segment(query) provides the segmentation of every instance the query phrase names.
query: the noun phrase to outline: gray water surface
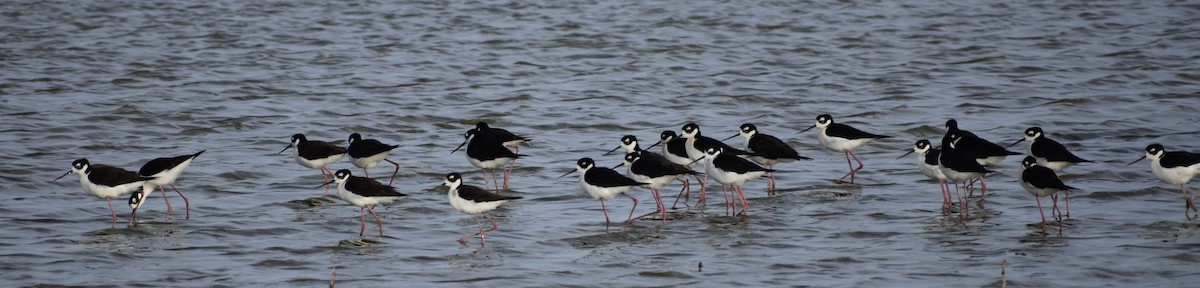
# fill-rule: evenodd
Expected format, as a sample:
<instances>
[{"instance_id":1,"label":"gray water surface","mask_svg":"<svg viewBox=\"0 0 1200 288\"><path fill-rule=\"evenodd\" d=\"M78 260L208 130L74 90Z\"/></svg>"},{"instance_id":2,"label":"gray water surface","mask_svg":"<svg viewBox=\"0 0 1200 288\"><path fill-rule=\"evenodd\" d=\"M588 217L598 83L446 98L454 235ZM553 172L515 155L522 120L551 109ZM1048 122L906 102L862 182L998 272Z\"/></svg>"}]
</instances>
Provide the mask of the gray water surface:
<instances>
[{"instance_id":1,"label":"gray water surface","mask_svg":"<svg viewBox=\"0 0 1200 288\"><path fill-rule=\"evenodd\" d=\"M1171 150L1200 151L1200 4L1184 1L1070 1L1065 3L970 1L554 1L547 3L488 1L0 1L0 154L4 193L0 193L0 281L9 286L327 286L334 268L340 286L842 286L1000 286L1003 261L1006 284L1015 287L1182 287L1200 280L1200 226L1185 219L1179 187L1155 179L1146 161L1127 167L1149 143L1161 143ZM651 143L662 130L677 130L688 121L699 123L707 136L724 139L747 121L791 144L812 161L778 165L778 196L766 197L764 179L745 184L749 217L725 217L718 188L707 210L677 208L665 225L651 219L605 232L600 204L582 193L575 176L558 179L581 157L594 157L601 166L616 166L621 156L600 156L627 133ZM937 185L918 173L913 156L895 160L919 138L938 139L948 118L983 137L1006 146L1030 126L1040 126L1083 158L1097 161L1066 169L1063 179L1077 190L1062 234L1042 232L1035 202L1016 182L1020 159L1009 157L988 180L989 194L968 223L940 213ZM401 146L390 158L403 165L395 185L410 197L377 211L383 218L384 237L368 222L367 246L358 246L359 209L336 199L311 206L304 200L322 195L320 172L297 165L289 154L276 155L294 133L341 144L353 132ZM534 138L513 174L511 195L523 196L492 213L500 225L482 248L477 241L463 246L454 240L477 229L471 216L454 211L435 187L447 172L463 172L469 184L483 186L481 174L458 153L449 153L478 120ZM111 229L107 203L83 192L75 175L52 182L78 157L135 170L151 158L191 154L206 149L176 184L191 199L191 219L183 219L183 199L168 193L175 212L167 221L159 192L148 198L137 227ZM843 155L819 147L814 131L797 134L823 112L864 130L895 137L867 144L856 152L867 165L853 185L832 183L846 171ZM632 205L623 196L608 203L613 221L622 221ZM639 214L654 210L648 190L635 190ZM124 198L113 201L123 222L129 213ZM373 168L371 176L383 177L391 166ZM679 185L663 190L671 202ZM346 160L330 169L353 168Z\"/></svg>"}]
</instances>

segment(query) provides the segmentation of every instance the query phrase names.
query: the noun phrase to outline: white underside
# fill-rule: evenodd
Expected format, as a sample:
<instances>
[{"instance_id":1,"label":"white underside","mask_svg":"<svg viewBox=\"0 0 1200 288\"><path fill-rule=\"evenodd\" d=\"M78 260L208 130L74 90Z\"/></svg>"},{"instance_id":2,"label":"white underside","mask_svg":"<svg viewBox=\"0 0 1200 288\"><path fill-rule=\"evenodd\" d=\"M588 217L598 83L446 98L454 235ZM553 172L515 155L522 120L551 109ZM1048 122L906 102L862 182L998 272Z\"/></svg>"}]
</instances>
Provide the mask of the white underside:
<instances>
[{"instance_id":1,"label":"white underside","mask_svg":"<svg viewBox=\"0 0 1200 288\"><path fill-rule=\"evenodd\" d=\"M867 138L851 140L837 137L830 137L826 135L826 128L823 128L818 134L818 139L821 145L831 150L838 152L847 152L874 140L874 138Z\"/></svg>"},{"instance_id":2,"label":"white underside","mask_svg":"<svg viewBox=\"0 0 1200 288\"><path fill-rule=\"evenodd\" d=\"M976 172L959 173L940 165L939 164L938 168L946 177L949 180L960 182L981 177L984 174Z\"/></svg>"},{"instance_id":3,"label":"white underside","mask_svg":"<svg viewBox=\"0 0 1200 288\"><path fill-rule=\"evenodd\" d=\"M700 158L705 156L704 152L699 150L694 147L696 141L695 138L688 138L686 142L686 147L685 151L689 158L689 163L695 162L694 166L695 165L704 165L708 162L707 158L702 159ZM687 165L686 163L682 165ZM698 162L697 159L700 159Z\"/></svg>"},{"instance_id":4,"label":"white underside","mask_svg":"<svg viewBox=\"0 0 1200 288\"><path fill-rule=\"evenodd\" d=\"M1046 167L1055 171L1059 171L1066 168L1078 164L1073 162L1057 161L1051 162L1042 157L1035 157L1037 163L1041 166Z\"/></svg>"},{"instance_id":5,"label":"white underside","mask_svg":"<svg viewBox=\"0 0 1200 288\"><path fill-rule=\"evenodd\" d=\"M302 157L298 155L298 154L294 156L294 160L299 164L305 167L313 169L319 169L330 164L339 162L347 154L343 153L330 156L325 158L321 158L313 160L309 160Z\"/></svg>"},{"instance_id":6,"label":"white underside","mask_svg":"<svg viewBox=\"0 0 1200 288\"><path fill-rule=\"evenodd\" d=\"M361 207L366 206L371 206L379 204L384 204L394 202L402 197L388 196L384 196L366 197L352 193L344 188L346 182L343 182L338 185L338 196L343 200L355 206Z\"/></svg>"},{"instance_id":7,"label":"white underside","mask_svg":"<svg viewBox=\"0 0 1200 288\"><path fill-rule=\"evenodd\" d=\"M626 175L638 182L649 183L648 188L657 190L662 188L679 178L680 176L676 175L672 175L653 178L633 173L627 169ZM631 164L626 166L632 166Z\"/></svg>"},{"instance_id":8,"label":"white underside","mask_svg":"<svg viewBox=\"0 0 1200 288\"><path fill-rule=\"evenodd\" d=\"M1190 166L1171 168L1164 168L1159 164L1159 160L1153 160L1151 164L1152 172L1158 178L1168 183L1177 185L1189 182L1200 170L1200 164Z\"/></svg>"},{"instance_id":9,"label":"white underside","mask_svg":"<svg viewBox=\"0 0 1200 288\"><path fill-rule=\"evenodd\" d=\"M606 201L614 198L619 194L627 192L635 186L627 186L611 187L607 188L598 186L591 185L584 181L584 178L581 174L580 179L580 184L582 188L587 194L593 198Z\"/></svg>"},{"instance_id":10,"label":"white underside","mask_svg":"<svg viewBox=\"0 0 1200 288\"><path fill-rule=\"evenodd\" d=\"M1008 156L990 156L992 157L982 158L976 158L976 162L984 166L993 166L999 164L1002 160L1006 158Z\"/></svg>"},{"instance_id":11,"label":"white underside","mask_svg":"<svg viewBox=\"0 0 1200 288\"><path fill-rule=\"evenodd\" d=\"M926 153L922 153L919 158L918 161L919 168L922 173L931 179L936 180L946 180L948 179L944 173L940 170L939 166L931 165L925 163L926 157Z\"/></svg>"},{"instance_id":12,"label":"white underside","mask_svg":"<svg viewBox=\"0 0 1200 288\"><path fill-rule=\"evenodd\" d=\"M139 181L116 186L112 187L95 184L86 180L87 175L83 174L80 174L81 178L80 182L85 192L101 198L114 198L124 194L131 193L144 185L146 181Z\"/></svg>"},{"instance_id":13,"label":"white underside","mask_svg":"<svg viewBox=\"0 0 1200 288\"><path fill-rule=\"evenodd\" d=\"M389 156L390 151L385 152L361 158L357 158L351 157L351 161L354 166L365 169L369 169L376 166Z\"/></svg>"},{"instance_id":14,"label":"white underside","mask_svg":"<svg viewBox=\"0 0 1200 288\"><path fill-rule=\"evenodd\" d=\"M448 198L450 205L458 211L469 214L478 214L496 209L499 206L509 201L505 200L486 202L476 202L461 198L456 188L455 190L450 191Z\"/></svg>"},{"instance_id":15,"label":"white underside","mask_svg":"<svg viewBox=\"0 0 1200 288\"><path fill-rule=\"evenodd\" d=\"M479 168L486 169L498 169L502 168L513 160L513 158L497 158L492 160L482 161L472 158L468 156L467 158L471 164Z\"/></svg>"},{"instance_id":16,"label":"white underside","mask_svg":"<svg viewBox=\"0 0 1200 288\"><path fill-rule=\"evenodd\" d=\"M160 186L165 186L175 182L182 173L190 164L195 158L191 158L170 169L150 176L155 179L149 180L144 184L149 187L146 189L151 191Z\"/></svg>"},{"instance_id":17,"label":"white underside","mask_svg":"<svg viewBox=\"0 0 1200 288\"><path fill-rule=\"evenodd\" d=\"M757 171L740 174L721 170L712 165L706 165L706 169L707 175L723 185L741 185L750 180L756 179L766 174L765 171Z\"/></svg>"}]
</instances>

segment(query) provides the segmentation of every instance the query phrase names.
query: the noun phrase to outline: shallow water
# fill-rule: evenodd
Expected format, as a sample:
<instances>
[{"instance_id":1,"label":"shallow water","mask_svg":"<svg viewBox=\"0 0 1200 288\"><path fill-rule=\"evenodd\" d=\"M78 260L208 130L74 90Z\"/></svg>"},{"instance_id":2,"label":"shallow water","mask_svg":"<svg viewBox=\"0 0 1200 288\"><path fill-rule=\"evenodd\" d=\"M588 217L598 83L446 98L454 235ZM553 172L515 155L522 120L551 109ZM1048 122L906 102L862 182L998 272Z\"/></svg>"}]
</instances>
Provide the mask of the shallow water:
<instances>
[{"instance_id":1,"label":"shallow water","mask_svg":"<svg viewBox=\"0 0 1200 288\"><path fill-rule=\"evenodd\" d=\"M1196 91L1200 91L1200 5L1179 0L1054 3L814 1L557 1L541 4L500 1L277 1L7 1L0 3L0 103L4 193L0 193L0 269L5 286L60 285L115 286L312 286L328 284L335 267L337 284L347 286L441 285L592 286L927 286L932 282L973 286L1181 286L1200 279L1200 226L1185 221L1179 188L1153 178L1146 161L1127 167L1152 142L1177 150L1200 151ZM651 142L663 130L676 130L689 120L699 123L707 135L724 139L746 121L789 142L814 161L777 165L779 195L767 198L763 179L745 185L751 206L748 218L725 217L717 195L706 211L677 209L666 224L648 220L606 232L598 202L583 195L575 177L560 178L581 157L595 157L602 166L617 165L620 156L599 156L627 133ZM1020 159L1008 158L990 178L986 204L966 224L940 214L936 184L918 173L913 156L896 160L916 139L939 137L947 118L999 144L1012 143L1026 127L1038 126L1091 162L1067 169L1063 179L1078 188L1062 235L1042 233L1033 198L1015 183ZM303 200L321 195L319 172L296 165L289 155L276 155L294 133L343 144L351 132L402 146L391 158L403 165L396 186L411 197L379 211L386 235L357 243L358 209L336 199L311 206ZM479 172L453 150L464 131L480 120L534 138L514 173L512 194L524 197L492 213L501 226L483 247L453 241L476 230L473 217L453 211L434 187L448 171L464 172L469 184L483 186ZM191 219L183 220L183 200L170 192L174 214L166 221L160 193L148 199L137 227L111 229L105 202L82 193L75 175L51 183L77 158L134 169L152 158L190 154L207 148L176 183L192 203ZM843 155L819 148L813 132L796 134L826 112L839 121L895 138L873 142L857 151L866 164L854 186L831 183L845 171ZM608 204L613 220L625 219L631 202L620 198ZM640 214L653 210L648 191L636 189ZM122 222L129 218L124 198L115 200ZM384 164L370 175L380 177L392 168ZM677 184L663 191L673 202ZM331 169L352 168L347 160Z\"/></svg>"}]
</instances>

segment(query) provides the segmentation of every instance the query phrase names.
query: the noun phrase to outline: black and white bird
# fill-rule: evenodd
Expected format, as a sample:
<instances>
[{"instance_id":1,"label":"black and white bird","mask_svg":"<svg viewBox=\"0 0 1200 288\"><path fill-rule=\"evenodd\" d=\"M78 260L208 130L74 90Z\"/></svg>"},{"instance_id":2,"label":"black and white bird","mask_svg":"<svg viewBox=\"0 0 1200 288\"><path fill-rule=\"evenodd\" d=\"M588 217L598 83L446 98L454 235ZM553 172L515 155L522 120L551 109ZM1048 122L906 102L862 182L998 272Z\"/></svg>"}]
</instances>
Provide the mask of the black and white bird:
<instances>
[{"instance_id":1,"label":"black and white bird","mask_svg":"<svg viewBox=\"0 0 1200 288\"><path fill-rule=\"evenodd\" d=\"M1074 190L1075 188L1064 184L1054 171L1054 170L1037 164L1037 160L1032 156L1026 156L1022 162L1023 170L1020 175L1019 180L1021 186L1027 191L1034 196L1041 216L1043 230L1047 224L1040 203L1039 197L1050 196L1053 202L1052 210L1052 214L1058 223L1061 232L1062 226L1062 214L1057 207L1057 191L1065 191Z\"/></svg>"},{"instance_id":2,"label":"black and white bird","mask_svg":"<svg viewBox=\"0 0 1200 288\"><path fill-rule=\"evenodd\" d=\"M698 165L702 166L710 160L705 157L705 151L711 147L717 147L725 153L736 155L744 155L749 156L751 153L733 147L713 138L702 135L698 124L690 122L681 127L681 137L687 140L685 146L689 159L693 162L689 165ZM708 175L706 174L701 181L701 194L700 199L697 203L703 207L706 203L706 191Z\"/></svg>"},{"instance_id":3,"label":"black and white bird","mask_svg":"<svg viewBox=\"0 0 1200 288\"><path fill-rule=\"evenodd\" d=\"M1077 164L1091 161L1083 159L1075 155L1071 152L1062 144L1046 136L1042 128L1038 127L1032 127L1025 130L1023 134L1023 138L1009 145L1010 147L1024 141L1029 142L1029 155L1035 157L1038 165L1058 171Z\"/></svg>"},{"instance_id":4,"label":"black and white bird","mask_svg":"<svg viewBox=\"0 0 1200 288\"><path fill-rule=\"evenodd\" d=\"M742 205L742 210L741 215L745 216L748 210L748 203L740 186L750 180L756 179L775 170L764 168L746 159L730 154L724 153L723 149L719 147L708 147L703 157L707 159L706 166L706 173L719 183L721 184L726 195L728 195L728 189L731 185L735 193L734 198L727 197L726 211L728 215L730 208L733 208L734 215L740 214L736 211L736 201L741 201Z\"/></svg>"},{"instance_id":5,"label":"black and white bird","mask_svg":"<svg viewBox=\"0 0 1200 288\"><path fill-rule=\"evenodd\" d=\"M500 196L480 187L463 184L463 180L460 174L456 173L450 173L446 175L443 185L449 188L448 198L451 206L455 209L463 213L472 214L480 227L480 231L476 233L464 236L457 240L461 243L465 243L467 239L476 236L480 236L481 246L485 243L486 233L498 230L498 226L494 219L486 214L489 211L493 210L511 200L523 198L515 196ZM482 215L494 226L491 229L483 230L479 216Z\"/></svg>"},{"instance_id":6,"label":"black and white bird","mask_svg":"<svg viewBox=\"0 0 1200 288\"><path fill-rule=\"evenodd\" d=\"M348 139L349 144L347 150L348 154L351 158L351 163L355 166L363 169L365 177L369 177L368 169L372 168L384 161L386 161L396 166L389 181L388 186L392 184L400 168L399 164L386 158L390 155L390 152L400 146L386 144L374 139L363 139L360 133L351 133Z\"/></svg>"},{"instance_id":7,"label":"black and white bird","mask_svg":"<svg viewBox=\"0 0 1200 288\"><path fill-rule=\"evenodd\" d=\"M938 162L941 153L941 149L932 147L931 142L925 139L915 141L913 149L897 158L898 159L913 153L917 153L918 157L918 167L922 174L933 180L938 181L943 197L943 212L948 213L953 202L951 194L949 190L948 179L939 167Z\"/></svg>"},{"instance_id":8,"label":"black and white bird","mask_svg":"<svg viewBox=\"0 0 1200 288\"><path fill-rule=\"evenodd\" d=\"M787 163L799 160L811 160L811 158L802 156L792 147L783 141L776 137L771 135L760 133L755 125L748 123L744 123L739 128L738 134L728 137L725 140L741 135L744 139L745 145L747 151L754 154L749 157L760 165L762 165L769 169L773 169L774 165L780 163ZM769 196L774 196L775 182L773 177L774 173L772 172L766 174L768 181L768 191Z\"/></svg>"},{"instance_id":9,"label":"black and white bird","mask_svg":"<svg viewBox=\"0 0 1200 288\"><path fill-rule=\"evenodd\" d=\"M949 138L952 132L962 139L953 141L959 146L955 148L962 153L974 157L981 165L988 166L992 166L996 165L1008 156L1015 155L1020 155L1020 153L1007 150L1006 148L982 138L971 132L959 129L956 119L949 119L946 123L947 132L943 138Z\"/></svg>"},{"instance_id":10,"label":"black and white bird","mask_svg":"<svg viewBox=\"0 0 1200 288\"><path fill-rule=\"evenodd\" d=\"M1200 191L1196 191L1189 197L1188 192L1185 186L1197 173L1200 173L1200 153L1195 153L1180 151L1166 151L1164 146L1159 144L1151 144L1145 148L1145 156L1130 163L1127 166L1147 158L1151 159L1150 167L1153 174L1160 179L1170 184L1179 184L1186 202L1185 215L1189 221L1195 218L1200 220L1200 215L1193 217L1192 213L1200 213L1195 204L1195 200L1200 193Z\"/></svg>"},{"instance_id":11,"label":"black and white bird","mask_svg":"<svg viewBox=\"0 0 1200 288\"><path fill-rule=\"evenodd\" d=\"M185 202L186 219L190 219L190 202L186 196L173 184L182 173L193 161L197 157L207 150L203 150L193 154L170 157L157 158L148 162L141 167L138 173L141 177L153 178L145 183L142 189L144 193L143 197L148 197L156 187L161 191L167 206L166 218L168 221L172 210L164 187L169 185L182 197ZM138 207L134 207L133 213L136 213ZM139 199L138 206L142 204ZM136 216L131 215L131 220Z\"/></svg>"},{"instance_id":12,"label":"black and white bird","mask_svg":"<svg viewBox=\"0 0 1200 288\"><path fill-rule=\"evenodd\" d=\"M496 193L499 194L501 186L495 175L495 169L504 169L504 166L525 155L515 153L496 138L485 137L481 137L477 128L471 128L464 135L464 142L451 152L452 153L465 146L465 153L469 162L483 171L485 182L485 186L489 169L491 172L492 183L495 184ZM506 184L504 188L508 188Z\"/></svg>"},{"instance_id":13,"label":"black and white bird","mask_svg":"<svg viewBox=\"0 0 1200 288\"><path fill-rule=\"evenodd\" d=\"M871 141L878 139L888 138L891 136L879 135L865 132L845 124L835 123L832 116L828 114L821 114L816 117L816 123L808 128L799 132L802 133L819 126L818 136L818 140L823 147L836 152L842 152L846 155L847 162L850 167L850 171L836 181L840 184L845 177L850 177L850 183L854 183L855 176L856 172L860 171L865 166L862 162L853 152L853 150ZM856 169L850 161L852 157L859 164Z\"/></svg>"},{"instance_id":14,"label":"black and white bird","mask_svg":"<svg viewBox=\"0 0 1200 288\"><path fill-rule=\"evenodd\" d=\"M687 139L681 138L672 130L664 130L660 135L660 141L646 148L647 150L659 145L663 145L661 154L667 159L674 163L686 166L690 168L693 161L688 157L686 148L687 144ZM685 205L690 196L690 181L686 176L679 179L684 183L684 190L683 199L685 199ZM705 190L706 184L701 176L698 174L694 176L700 185L702 190ZM672 207L673 210L679 202L680 197L677 197L675 202Z\"/></svg>"},{"instance_id":15,"label":"black and white bird","mask_svg":"<svg viewBox=\"0 0 1200 288\"><path fill-rule=\"evenodd\" d=\"M90 194L107 200L112 213L113 225L114 229L117 221L117 216L112 206L111 199L127 193L135 192L149 180L154 178L141 176L135 172L111 166L96 164L91 164L85 157L72 162L71 169L61 176L54 180L60 179L70 174L74 173L80 175L80 182L84 191Z\"/></svg>"},{"instance_id":16,"label":"black and white bird","mask_svg":"<svg viewBox=\"0 0 1200 288\"><path fill-rule=\"evenodd\" d=\"M690 187L686 175L699 175L685 165L678 164L660 154L644 150L640 146L636 136L632 135L626 135L621 137L618 147L605 154L605 156L620 149L625 149L626 153L624 158L626 162L617 166L631 165L635 162L639 163L639 168L627 167L626 175L640 182L651 183L651 191L655 199L657 208L663 213L665 222L665 208L661 195L661 189L674 180L679 180L685 184L678 195L684 195ZM651 213L634 218L638 219L655 213ZM631 161L631 153L638 154L632 156L636 161ZM648 179L653 177L656 181L652 182ZM676 205L681 197L677 196ZM689 172L679 172L685 170Z\"/></svg>"},{"instance_id":17,"label":"black and white bird","mask_svg":"<svg viewBox=\"0 0 1200 288\"><path fill-rule=\"evenodd\" d=\"M605 201L613 199L618 195L622 195L632 200L634 205L630 212L629 217L625 224L626 227L632 223L633 217L638 202L637 198L625 193L635 187L650 185L648 183L640 182L632 179L612 169L604 167L597 167L593 159L584 157L578 160L576 169L568 172L558 177L561 178L575 172L580 172L580 185L583 191L593 198L601 202L606 222L606 232L610 226L610 222L605 204Z\"/></svg>"},{"instance_id":18,"label":"black and white bird","mask_svg":"<svg viewBox=\"0 0 1200 288\"><path fill-rule=\"evenodd\" d=\"M475 129L478 131L480 139L487 139L484 141L493 141L498 142L510 150L515 154L519 154L520 146L531 140L530 138L520 135L515 134L507 130L499 128L492 128L485 122L477 122ZM511 173L516 161L514 160L509 162L508 168L504 170L503 181L503 188L509 189L509 181Z\"/></svg>"},{"instance_id":19,"label":"black and white bird","mask_svg":"<svg viewBox=\"0 0 1200 288\"><path fill-rule=\"evenodd\" d=\"M337 183L337 195L343 200L355 206L360 207L360 237L364 236L365 228L365 215L368 210L377 221L381 237L383 235L381 218L373 210L374 205L391 203L407 195L397 191L394 187L382 184L371 178L352 176L350 170L346 169L341 169L334 173L334 179L324 184Z\"/></svg>"},{"instance_id":20,"label":"black and white bird","mask_svg":"<svg viewBox=\"0 0 1200 288\"><path fill-rule=\"evenodd\" d=\"M277 154L281 153L292 147L296 147L296 153L293 158L298 164L311 169L317 169L321 170L324 182L330 180L327 175L332 176L333 172L327 168L327 165L338 162L347 154L347 150L339 146L323 141L308 140L304 135L298 133L291 136L291 143ZM328 195L329 187L327 184L324 195Z\"/></svg>"},{"instance_id":21,"label":"black and white bird","mask_svg":"<svg viewBox=\"0 0 1200 288\"><path fill-rule=\"evenodd\" d=\"M941 151L938 160L939 170L945 175L947 179L954 182L956 194L958 195L960 203L960 218L965 219L969 219L969 206L967 202L973 190L968 190L967 195L963 195L960 189L967 187L968 182L974 179L981 179L988 173L992 172L976 160L975 156L961 152L953 143L953 139L962 139L956 130L947 137L943 137ZM982 184L984 193L986 193L986 184Z\"/></svg>"},{"instance_id":22,"label":"black and white bird","mask_svg":"<svg viewBox=\"0 0 1200 288\"><path fill-rule=\"evenodd\" d=\"M626 154L624 158L624 162L617 167L627 166L627 176L638 182L648 183L648 187L655 198L656 204L656 211L633 218L636 220L646 216L658 213L662 213L662 219L665 224L666 217L666 210L661 198L661 189L676 179L685 178L690 175L697 175L698 173L685 166L670 162L664 158L655 158L663 156L648 151L636 150Z\"/></svg>"}]
</instances>

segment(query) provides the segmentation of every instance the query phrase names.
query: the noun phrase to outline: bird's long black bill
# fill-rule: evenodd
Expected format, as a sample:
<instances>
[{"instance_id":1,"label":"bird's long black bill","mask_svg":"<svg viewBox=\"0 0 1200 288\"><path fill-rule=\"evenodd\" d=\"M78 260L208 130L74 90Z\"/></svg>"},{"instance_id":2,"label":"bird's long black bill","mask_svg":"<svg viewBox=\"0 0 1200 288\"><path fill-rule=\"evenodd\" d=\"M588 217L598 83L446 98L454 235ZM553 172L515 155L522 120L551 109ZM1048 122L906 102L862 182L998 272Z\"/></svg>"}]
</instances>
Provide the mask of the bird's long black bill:
<instances>
[{"instance_id":1,"label":"bird's long black bill","mask_svg":"<svg viewBox=\"0 0 1200 288\"><path fill-rule=\"evenodd\" d=\"M623 148L619 146L611 150L604 154L602 155L605 156L609 155L611 154L619 149Z\"/></svg>"},{"instance_id":2,"label":"bird's long black bill","mask_svg":"<svg viewBox=\"0 0 1200 288\"><path fill-rule=\"evenodd\" d=\"M799 134L810 130L816 127L815 123L814 125L811 126L795 134Z\"/></svg>"},{"instance_id":3,"label":"bird's long black bill","mask_svg":"<svg viewBox=\"0 0 1200 288\"><path fill-rule=\"evenodd\" d=\"M729 137L723 139L720 141L725 141L731 139L740 135L741 134L736 134L734 135L733 135Z\"/></svg>"},{"instance_id":4,"label":"bird's long black bill","mask_svg":"<svg viewBox=\"0 0 1200 288\"><path fill-rule=\"evenodd\" d=\"M562 178L572 173L576 172L576 170L572 170L568 172L556 178Z\"/></svg>"},{"instance_id":5,"label":"bird's long black bill","mask_svg":"<svg viewBox=\"0 0 1200 288\"><path fill-rule=\"evenodd\" d=\"M282 153L293 146L294 145L290 144L282 150L275 154L277 154L277 155Z\"/></svg>"},{"instance_id":6,"label":"bird's long black bill","mask_svg":"<svg viewBox=\"0 0 1200 288\"><path fill-rule=\"evenodd\" d=\"M909 150L908 152L904 154L899 157L895 158L898 159L902 158L904 157L915 152L917 150Z\"/></svg>"},{"instance_id":7,"label":"bird's long black bill","mask_svg":"<svg viewBox=\"0 0 1200 288\"><path fill-rule=\"evenodd\" d=\"M1143 158L1140 158L1134 161L1129 163L1129 164L1126 165L1129 166L1135 163L1139 162L1144 159L1146 159L1146 157L1141 157Z\"/></svg>"},{"instance_id":8,"label":"bird's long black bill","mask_svg":"<svg viewBox=\"0 0 1200 288\"><path fill-rule=\"evenodd\" d=\"M612 169L616 169L625 165L625 163L623 162L613 167Z\"/></svg>"},{"instance_id":9,"label":"bird's long black bill","mask_svg":"<svg viewBox=\"0 0 1200 288\"><path fill-rule=\"evenodd\" d=\"M1020 139L1013 143L1007 146L1004 147L1007 148L1008 148L1013 146L1019 143L1024 141L1025 139L1023 138L1021 139Z\"/></svg>"},{"instance_id":10,"label":"bird's long black bill","mask_svg":"<svg viewBox=\"0 0 1200 288\"><path fill-rule=\"evenodd\" d=\"M313 188L322 188L320 187L325 186L335 182L337 180L331 180L327 182L316 187Z\"/></svg>"},{"instance_id":11,"label":"bird's long black bill","mask_svg":"<svg viewBox=\"0 0 1200 288\"><path fill-rule=\"evenodd\" d=\"M649 150L651 148L655 147L660 144L662 144L663 141L659 141L654 144L641 150Z\"/></svg>"},{"instance_id":12,"label":"bird's long black bill","mask_svg":"<svg viewBox=\"0 0 1200 288\"><path fill-rule=\"evenodd\" d=\"M465 141L449 153L452 154L460 149L466 145L469 142Z\"/></svg>"},{"instance_id":13,"label":"bird's long black bill","mask_svg":"<svg viewBox=\"0 0 1200 288\"><path fill-rule=\"evenodd\" d=\"M73 173L74 172L70 170L68 171L62 175L58 177L51 181L57 181L57 180L62 178L68 175Z\"/></svg>"},{"instance_id":14,"label":"bird's long black bill","mask_svg":"<svg viewBox=\"0 0 1200 288\"><path fill-rule=\"evenodd\" d=\"M690 166L695 163L705 159L708 156L703 156L699 158L686 165L686 166Z\"/></svg>"}]
</instances>

